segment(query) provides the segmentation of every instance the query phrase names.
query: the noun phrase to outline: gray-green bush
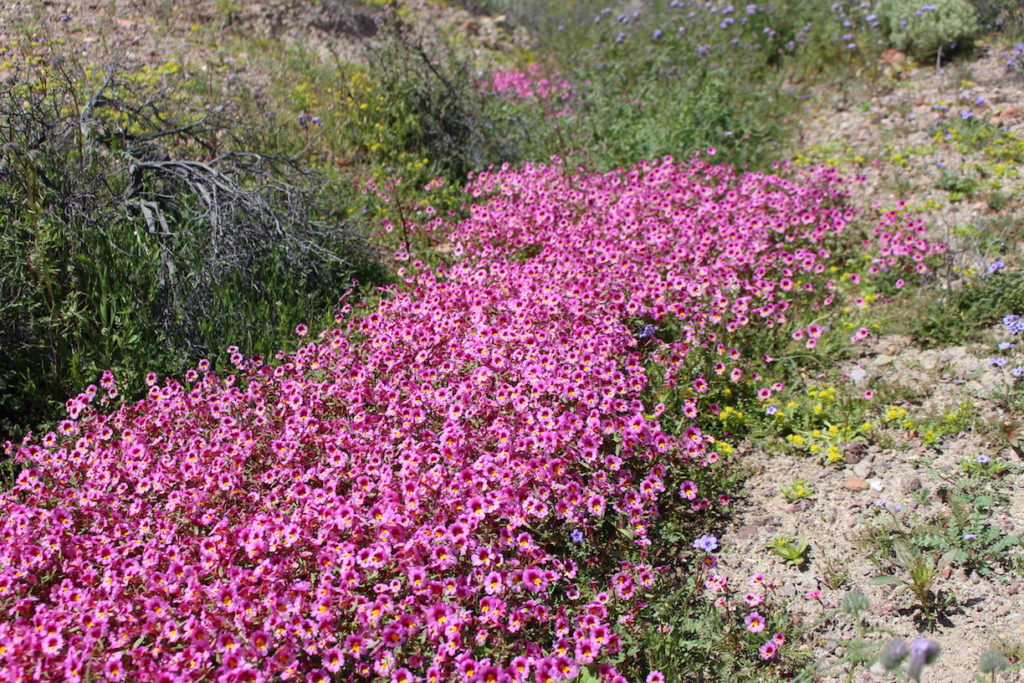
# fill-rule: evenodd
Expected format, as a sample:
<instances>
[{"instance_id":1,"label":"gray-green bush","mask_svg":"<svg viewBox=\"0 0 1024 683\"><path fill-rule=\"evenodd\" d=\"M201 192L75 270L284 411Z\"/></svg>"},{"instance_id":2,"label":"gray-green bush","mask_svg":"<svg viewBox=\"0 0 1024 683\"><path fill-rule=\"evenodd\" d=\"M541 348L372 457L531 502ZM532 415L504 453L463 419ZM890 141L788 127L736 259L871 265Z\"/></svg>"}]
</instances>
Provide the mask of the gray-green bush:
<instances>
[{"instance_id":1,"label":"gray-green bush","mask_svg":"<svg viewBox=\"0 0 1024 683\"><path fill-rule=\"evenodd\" d=\"M935 60L955 50L969 48L980 33L981 28L975 8L966 0L883 0L878 4L877 13L887 26L889 43L895 48L907 53L922 61Z\"/></svg>"},{"instance_id":2,"label":"gray-green bush","mask_svg":"<svg viewBox=\"0 0 1024 683\"><path fill-rule=\"evenodd\" d=\"M190 112L169 97L169 90L143 82L114 67L96 78L85 77L59 62L25 67L0 87L0 348L0 440L55 417L61 403L108 368L120 371L128 393L148 370L175 374L200 357L214 357L232 343L248 353L274 353L295 323L324 316L355 275L366 280L381 276L371 251L346 216L342 189L288 160L260 151L258 132L228 107Z\"/></svg>"}]
</instances>

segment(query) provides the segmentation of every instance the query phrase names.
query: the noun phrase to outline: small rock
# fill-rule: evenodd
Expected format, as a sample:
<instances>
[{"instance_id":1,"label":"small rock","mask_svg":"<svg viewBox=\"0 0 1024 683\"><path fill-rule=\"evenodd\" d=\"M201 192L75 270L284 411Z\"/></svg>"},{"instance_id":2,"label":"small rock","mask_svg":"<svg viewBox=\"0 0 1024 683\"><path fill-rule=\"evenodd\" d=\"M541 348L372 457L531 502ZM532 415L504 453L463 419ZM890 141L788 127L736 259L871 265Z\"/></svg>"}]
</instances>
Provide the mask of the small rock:
<instances>
[{"instance_id":1,"label":"small rock","mask_svg":"<svg viewBox=\"0 0 1024 683\"><path fill-rule=\"evenodd\" d=\"M993 613L994 616L999 618L1006 617L1010 612L1010 606L1004 605L995 610Z\"/></svg>"},{"instance_id":2,"label":"small rock","mask_svg":"<svg viewBox=\"0 0 1024 683\"><path fill-rule=\"evenodd\" d=\"M1009 595L1016 595L1020 591L1021 585L1021 579L1016 579L1007 587L1006 592Z\"/></svg>"},{"instance_id":3,"label":"small rock","mask_svg":"<svg viewBox=\"0 0 1024 683\"><path fill-rule=\"evenodd\" d=\"M922 487L921 479L915 476L911 476L903 479L901 482L901 490L905 495L920 490Z\"/></svg>"},{"instance_id":4,"label":"small rock","mask_svg":"<svg viewBox=\"0 0 1024 683\"><path fill-rule=\"evenodd\" d=\"M867 480L867 482L871 490L878 492L881 492L884 488L884 484L882 480L877 478L872 478Z\"/></svg>"},{"instance_id":5,"label":"small rock","mask_svg":"<svg viewBox=\"0 0 1024 683\"><path fill-rule=\"evenodd\" d=\"M980 575L976 571L972 571L969 577L970 582L975 585L980 583L981 579Z\"/></svg>"},{"instance_id":6,"label":"small rock","mask_svg":"<svg viewBox=\"0 0 1024 683\"><path fill-rule=\"evenodd\" d=\"M760 527L760 526L752 524L748 524L740 527L736 533L738 538L746 540L752 539L757 537Z\"/></svg>"},{"instance_id":7,"label":"small rock","mask_svg":"<svg viewBox=\"0 0 1024 683\"><path fill-rule=\"evenodd\" d=\"M854 491L858 491L867 490L870 485L864 478L858 477L849 477L844 483L844 488Z\"/></svg>"},{"instance_id":8,"label":"small rock","mask_svg":"<svg viewBox=\"0 0 1024 683\"><path fill-rule=\"evenodd\" d=\"M823 517L826 524L832 524L836 521L837 515L836 511L830 508L824 513Z\"/></svg>"},{"instance_id":9,"label":"small rock","mask_svg":"<svg viewBox=\"0 0 1024 683\"><path fill-rule=\"evenodd\" d=\"M791 504L789 509L794 512L804 512L811 506L811 501L805 499L801 499Z\"/></svg>"},{"instance_id":10,"label":"small rock","mask_svg":"<svg viewBox=\"0 0 1024 683\"><path fill-rule=\"evenodd\" d=\"M867 479L872 476L873 471L871 463L867 461L862 460L853 467L853 472L858 478Z\"/></svg>"},{"instance_id":11,"label":"small rock","mask_svg":"<svg viewBox=\"0 0 1024 683\"><path fill-rule=\"evenodd\" d=\"M1017 107L1011 106L997 113L994 120L998 123L1003 123L1015 119L1020 118L1021 114L1020 110Z\"/></svg>"},{"instance_id":12,"label":"small rock","mask_svg":"<svg viewBox=\"0 0 1024 683\"><path fill-rule=\"evenodd\" d=\"M848 464L855 465L861 462L865 457L868 451L865 442L847 442L839 445L843 450L844 461Z\"/></svg>"}]
</instances>

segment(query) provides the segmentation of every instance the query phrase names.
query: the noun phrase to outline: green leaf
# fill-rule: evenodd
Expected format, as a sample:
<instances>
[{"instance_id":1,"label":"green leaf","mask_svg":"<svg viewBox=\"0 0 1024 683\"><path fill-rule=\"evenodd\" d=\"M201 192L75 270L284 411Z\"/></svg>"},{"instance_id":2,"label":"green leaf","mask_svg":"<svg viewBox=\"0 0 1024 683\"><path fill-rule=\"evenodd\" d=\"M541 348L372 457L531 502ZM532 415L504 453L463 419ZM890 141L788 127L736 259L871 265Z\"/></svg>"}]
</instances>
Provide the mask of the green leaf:
<instances>
[{"instance_id":1,"label":"green leaf","mask_svg":"<svg viewBox=\"0 0 1024 683\"><path fill-rule=\"evenodd\" d=\"M600 683L601 679L593 674L588 667L582 667L576 679L580 683Z\"/></svg>"},{"instance_id":2,"label":"green leaf","mask_svg":"<svg viewBox=\"0 0 1024 683\"><path fill-rule=\"evenodd\" d=\"M903 582L895 576L884 575L873 578L870 583L874 585L901 585Z\"/></svg>"}]
</instances>

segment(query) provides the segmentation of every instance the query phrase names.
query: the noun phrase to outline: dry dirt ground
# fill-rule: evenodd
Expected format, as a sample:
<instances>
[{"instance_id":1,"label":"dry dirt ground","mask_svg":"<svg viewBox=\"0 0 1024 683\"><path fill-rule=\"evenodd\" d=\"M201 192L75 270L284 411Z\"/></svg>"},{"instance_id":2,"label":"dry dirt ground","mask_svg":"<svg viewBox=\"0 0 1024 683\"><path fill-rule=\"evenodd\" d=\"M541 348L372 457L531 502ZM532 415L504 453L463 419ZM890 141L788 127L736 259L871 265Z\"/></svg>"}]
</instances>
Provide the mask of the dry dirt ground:
<instances>
[{"instance_id":1,"label":"dry dirt ground","mask_svg":"<svg viewBox=\"0 0 1024 683\"><path fill-rule=\"evenodd\" d=\"M228 54L234 38L245 38L253 46L275 44L296 47L330 61L361 62L367 45L378 33L377 19L385 12L384 3L361 3L354 0L264 0L258 3L239 0L7 0L0 12L0 48L16 53L26 52L71 58L83 66L100 66L115 58L126 68L157 67L173 59L199 65L220 63L226 59L239 63L238 75L257 87L267 79L247 55ZM503 17L476 16L461 9L426 0L402 0L402 18L423 33L456 32L464 38L461 42L482 64L498 53L510 51L530 42L524 31L510 25Z\"/></svg>"},{"instance_id":2,"label":"dry dirt ground","mask_svg":"<svg viewBox=\"0 0 1024 683\"><path fill-rule=\"evenodd\" d=\"M904 388L912 400L904 404L911 415L941 414L967 402L977 415L966 429L931 446L907 431L893 431L891 448L874 445L848 450L842 467L828 467L809 455L768 454L757 444L747 444L747 461L758 471L748 482L749 497L738 504L738 515L723 539L728 550L721 563L741 586L754 571L769 573L794 610L813 623L829 611L806 594L821 589L821 604L837 607L848 590L859 587L872 603L863 625L885 628L904 638L928 637L940 643L944 652L922 679L933 683L973 681L982 650L1024 641L1024 581L1019 571L999 570L987 577L954 569L945 572L935 585L938 591L955 596L955 605L932 631L923 629L908 592L870 583L879 573L863 544L865 523L889 512L935 516L948 512L946 486L939 477L957 472L964 460L985 457L1019 466L1020 453L993 436L1003 424L1015 424L1022 416L1008 413L999 399L1012 389L1011 365L1000 369L989 366L1002 330L993 328L985 344L919 349L907 338L883 330L858 347L857 356L839 368L849 391L873 380ZM918 207L934 238L949 242L958 269L985 269L995 258L983 248L984 240L965 238L954 226L976 225L982 233L998 223L1024 225L1019 178L1007 179L1002 190L1011 199L996 212L980 197L951 202L949 193L935 187L943 170L970 172L974 163L987 164L981 152L962 154L954 144L934 140L934 122L971 110L1018 134L1024 130L1024 79L1006 71L1004 46L991 44L973 59L943 68L910 66L900 55L888 54L887 75L880 86L852 95L825 89L809 93L802 139L807 157L827 160L852 175L865 175L866 183L858 188L856 199L865 209L875 202L886 208L903 199ZM826 664L824 680L847 680L841 660L857 633L852 619L829 620L816 631L813 656ZM1018 480L1007 482L1008 501L995 509L991 522L1008 534L1024 533L1024 489ZM801 569L786 566L765 548L780 533L803 538L810 544L809 563ZM815 492L814 497L789 504L779 491L796 479L803 479ZM856 681L888 681L894 679L878 666L855 674ZM1020 243L1008 246L1019 253Z\"/></svg>"}]
</instances>

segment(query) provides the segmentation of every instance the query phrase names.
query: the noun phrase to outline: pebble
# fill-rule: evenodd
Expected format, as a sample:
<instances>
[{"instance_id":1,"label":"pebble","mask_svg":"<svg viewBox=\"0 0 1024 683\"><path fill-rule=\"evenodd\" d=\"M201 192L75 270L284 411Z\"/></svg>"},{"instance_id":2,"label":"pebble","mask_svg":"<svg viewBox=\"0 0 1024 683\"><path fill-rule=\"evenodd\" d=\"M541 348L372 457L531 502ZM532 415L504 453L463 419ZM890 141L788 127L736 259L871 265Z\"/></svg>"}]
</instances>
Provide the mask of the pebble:
<instances>
[{"instance_id":1,"label":"pebble","mask_svg":"<svg viewBox=\"0 0 1024 683\"><path fill-rule=\"evenodd\" d=\"M864 478L858 477L849 477L844 483L844 488L854 491L858 491L867 490L870 485Z\"/></svg>"},{"instance_id":2,"label":"pebble","mask_svg":"<svg viewBox=\"0 0 1024 683\"><path fill-rule=\"evenodd\" d=\"M862 460L853 467L853 471L856 476L863 479L867 479L872 475L873 471L871 463L865 460Z\"/></svg>"},{"instance_id":3,"label":"pebble","mask_svg":"<svg viewBox=\"0 0 1024 683\"><path fill-rule=\"evenodd\" d=\"M880 492L884 489L884 484L882 480L877 478L867 479L867 482L871 490L875 491Z\"/></svg>"},{"instance_id":4,"label":"pebble","mask_svg":"<svg viewBox=\"0 0 1024 683\"><path fill-rule=\"evenodd\" d=\"M871 606L871 612L878 616L883 616L892 613L895 609L894 603L886 601L887 602L880 602L876 603Z\"/></svg>"},{"instance_id":5,"label":"pebble","mask_svg":"<svg viewBox=\"0 0 1024 683\"><path fill-rule=\"evenodd\" d=\"M901 489L904 494L908 494L920 490L922 487L922 483L919 477L913 476L905 478L901 481Z\"/></svg>"},{"instance_id":6,"label":"pebble","mask_svg":"<svg viewBox=\"0 0 1024 683\"><path fill-rule=\"evenodd\" d=\"M1021 579L1016 579L1007 587L1006 592L1009 595L1016 595L1020 591L1021 585Z\"/></svg>"},{"instance_id":7,"label":"pebble","mask_svg":"<svg viewBox=\"0 0 1024 683\"><path fill-rule=\"evenodd\" d=\"M812 501L805 499L800 500L796 501L789 506L789 509L794 512L805 512L812 505Z\"/></svg>"}]
</instances>

